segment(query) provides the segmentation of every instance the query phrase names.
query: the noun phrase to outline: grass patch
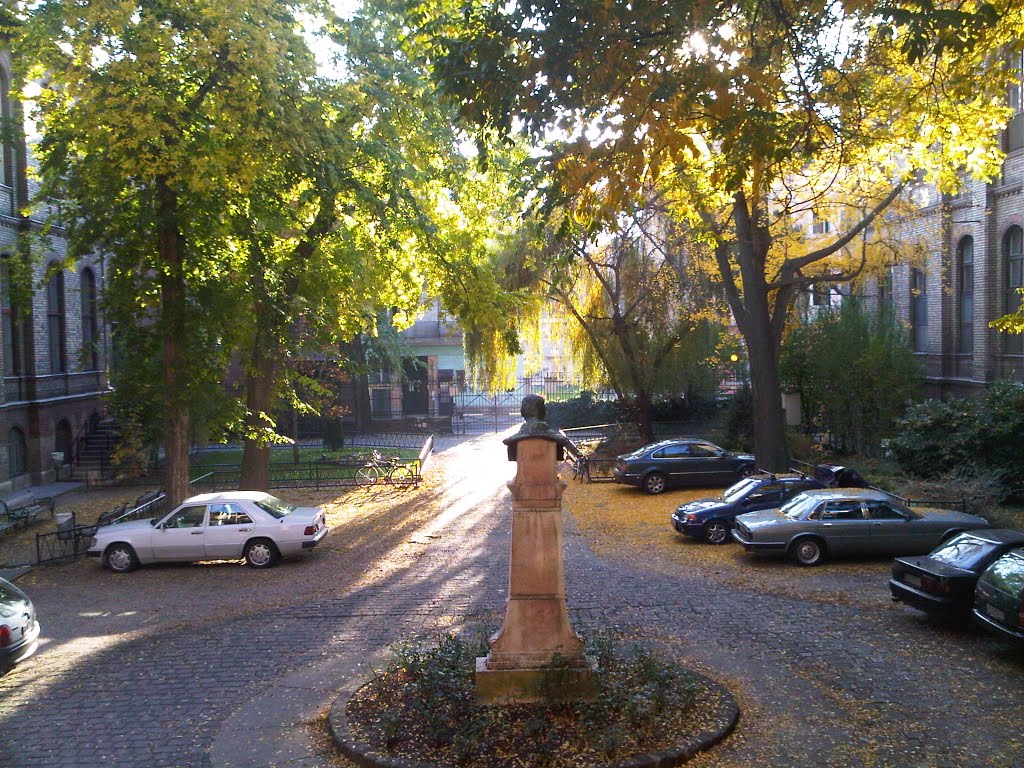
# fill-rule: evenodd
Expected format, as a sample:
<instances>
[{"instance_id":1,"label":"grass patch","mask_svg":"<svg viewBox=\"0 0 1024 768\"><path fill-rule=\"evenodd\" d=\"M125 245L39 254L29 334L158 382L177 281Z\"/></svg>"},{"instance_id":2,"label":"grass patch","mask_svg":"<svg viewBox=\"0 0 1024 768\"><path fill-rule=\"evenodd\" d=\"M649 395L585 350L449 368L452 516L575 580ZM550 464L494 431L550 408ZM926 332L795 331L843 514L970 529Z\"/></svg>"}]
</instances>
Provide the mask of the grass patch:
<instances>
[{"instance_id":1,"label":"grass patch","mask_svg":"<svg viewBox=\"0 0 1024 768\"><path fill-rule=\"evenodd\" d=\"M519 766L546 766L552 768L581 768L640 754L671 749L703 734L716 733L731 720L732 710L728 695L701 677L641 645L626 646L606 636L592 642L587 653L598 660L597 698L590 702L557 702L483 707L476 703L474 682L475 658L486 655L487 647L482 639L470 642L457 635L445 635L434 648L411 643L397 647L386 670L352 697L347 707L348 727L355 738L390 756L470 768L511 768Z\"/></svg>"}]
</instances>

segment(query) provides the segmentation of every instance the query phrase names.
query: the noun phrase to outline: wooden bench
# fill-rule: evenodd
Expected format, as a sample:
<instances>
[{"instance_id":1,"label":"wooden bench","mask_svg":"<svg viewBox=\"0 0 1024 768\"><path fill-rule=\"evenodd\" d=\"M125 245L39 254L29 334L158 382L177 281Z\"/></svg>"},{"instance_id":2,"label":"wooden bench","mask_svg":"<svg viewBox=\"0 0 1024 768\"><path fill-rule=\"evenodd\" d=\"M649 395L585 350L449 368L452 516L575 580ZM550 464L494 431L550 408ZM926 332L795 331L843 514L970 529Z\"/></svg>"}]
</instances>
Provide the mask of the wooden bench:
<instances>
[{"instance_id":1,"label":"wooden bench","mask_svg":"<svg viewBox=\"0 0 1024 768\"><path fill-rule=\"evenodd\" d=\"M35 497L29 490L23 490L5 497L0 497L0 531L20 525L24 527L38 519L48 515L53 518L55 500L51 497Z\"/></svg>"}]
</instances>

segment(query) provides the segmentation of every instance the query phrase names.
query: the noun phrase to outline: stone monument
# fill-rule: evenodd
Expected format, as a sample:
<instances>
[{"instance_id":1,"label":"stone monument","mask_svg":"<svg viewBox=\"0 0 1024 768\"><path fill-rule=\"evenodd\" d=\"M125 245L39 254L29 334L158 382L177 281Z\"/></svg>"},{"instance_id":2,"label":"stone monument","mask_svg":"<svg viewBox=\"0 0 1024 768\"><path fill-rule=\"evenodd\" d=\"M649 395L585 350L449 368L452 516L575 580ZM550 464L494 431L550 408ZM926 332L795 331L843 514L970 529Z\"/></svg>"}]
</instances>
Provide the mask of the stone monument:
<instances>
[{"instance_id":1,"label":"stone monument","mask_svg":"<svg viewBox=\"0 0 1024 768\"><path fill-rule=\"evenodd\" d=\"M518 703L552 699L585 699L593 696L594 664L583 654L583 641L570 626L565 593L561 499L565 484L557 477L556 462L562 459L569 440L544 422L545 412L544 399L531 394L523 399L521 413L526 420L519 432L506 440L509 461L517 461L517 477L509 483L513 504L509 587L505 618L498 632L491 638L488 656L476 660L476 689L479 702L486 704Z\"/></svg>"}]
</instances>

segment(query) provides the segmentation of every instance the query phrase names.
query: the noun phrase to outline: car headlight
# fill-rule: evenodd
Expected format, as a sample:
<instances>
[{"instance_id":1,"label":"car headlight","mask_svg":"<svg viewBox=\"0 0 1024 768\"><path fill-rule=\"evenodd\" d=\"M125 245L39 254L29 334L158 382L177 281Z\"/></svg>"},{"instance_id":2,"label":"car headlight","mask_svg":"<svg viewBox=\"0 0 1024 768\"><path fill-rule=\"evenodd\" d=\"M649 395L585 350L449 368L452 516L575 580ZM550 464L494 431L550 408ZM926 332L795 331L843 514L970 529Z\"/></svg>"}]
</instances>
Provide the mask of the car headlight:
<instances>
[{"instance_id":1,"label":"car headlight","mask_svg":"<svg viewBox=\"0 0 1024 768\"><path fill-rule=\"evenodd\" d=\"M96 547L98 543L98 539L95 537L90 537L89 542L89 548L91 549L96 548Z\"/></svg>"},{"instance_id":2,"label":"car headlight","mask_svg":"<svg viewBox=\"0 0 1024 768\"><path fill-rule=\"evenodd\" d=\"M687 522L692 523L700 522L698 514L694 513L688 513L685 517Z\"/></svg>"}]
</instances>

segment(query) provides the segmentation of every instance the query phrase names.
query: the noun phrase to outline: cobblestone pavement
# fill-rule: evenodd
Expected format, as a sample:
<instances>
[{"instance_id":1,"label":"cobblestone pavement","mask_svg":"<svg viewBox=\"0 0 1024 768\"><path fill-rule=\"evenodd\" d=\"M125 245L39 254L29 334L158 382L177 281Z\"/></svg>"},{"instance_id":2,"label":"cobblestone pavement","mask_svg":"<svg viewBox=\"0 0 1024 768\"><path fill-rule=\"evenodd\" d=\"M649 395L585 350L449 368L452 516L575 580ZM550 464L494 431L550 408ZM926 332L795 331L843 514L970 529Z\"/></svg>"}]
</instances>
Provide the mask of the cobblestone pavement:
<instances>
[{"instance_id":1,"label":"cobblestone pavement","mask_svg":"<svg viewBox=\"0 0 1024 768\"><path fill-rule=\"evenodd\" d=\"M354 535L347 553L345 528L333 531L339 557L358 563L361 576L330 578L332 559L289 562L259 575L239 567L241 582L195 567L145 569L123 580L98 572L117 611L97 611L100 601L90 596L92 617L58 618L63 591L54 586L33 591L50 642L36 659L0 679L0 766L212 766L344 766L323 751L309 726L350 680L379 664L389 643L415 635L427 638L470 621L495 628L503 606L507 576L510 505L504 483L513 472L495 435L459 443L440 452L434 471L448 475L432 492L435 512L366 557L359 554L370 545ZM967 630L934 626L905 610L877 608L871 600L841 605L807 597L766 594L723 584L711 573L648 568L624 556L615 562L595 558L573 523L566 519L568 596L574 624L584 636L610 629L660 642L668 652L731 686L744 711L734 736L694 763L699 766L888 766L914 768L1023 765L1024 749L1019 729L1024 709L1022 658L1004 645ZM166 579L184 572L197 590L204 581L229 585L213 615L202 612L192 591L193 616L177 606L132 606L133 579ZM245 577L274 575L295 592L292 600L277 597L274 609L246 609ZM303 576L314 574L320 589L303 588ZM182 603L181 595L165 590L159 599ZM885 590L884 578L864 589ZM136 609L142 626L129 631ZM249 581L250 590L272 582Z\"/></svg>"}]
</instances>

